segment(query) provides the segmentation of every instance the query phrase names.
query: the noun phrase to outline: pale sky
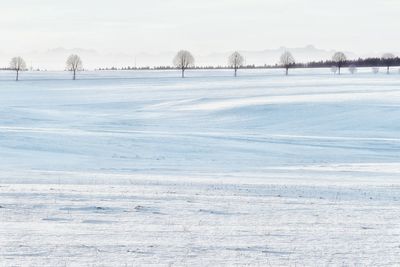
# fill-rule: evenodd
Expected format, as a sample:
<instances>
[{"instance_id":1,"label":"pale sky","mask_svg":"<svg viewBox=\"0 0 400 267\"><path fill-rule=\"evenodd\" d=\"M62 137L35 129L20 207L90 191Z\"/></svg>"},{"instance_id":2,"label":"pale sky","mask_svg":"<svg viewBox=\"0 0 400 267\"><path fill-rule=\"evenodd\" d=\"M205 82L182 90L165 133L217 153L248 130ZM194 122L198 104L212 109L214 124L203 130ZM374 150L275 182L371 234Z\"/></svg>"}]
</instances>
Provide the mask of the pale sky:
<instances>
[{"instance_id":1,"label":"pale sky","mask_svg":"<svg viewBox=\"0 0 400 267\"><path fill-rule=\"evenodd\" d=\"M155 53L165 51L175 51L182 48L189 49L196 53L206 53L239 50L259 50L283 46L296 47L312 44L320 48L351 51L359 53L400 51L400 36L398 32L400 23L400 0L144 0L25 0L11 1L1 0L0 28L2 38L0 53L20 53L24 51L45 50L60 47L93 49L103 52L120 52L132 54L143 52Z\"/></svg>"}]
</instances>

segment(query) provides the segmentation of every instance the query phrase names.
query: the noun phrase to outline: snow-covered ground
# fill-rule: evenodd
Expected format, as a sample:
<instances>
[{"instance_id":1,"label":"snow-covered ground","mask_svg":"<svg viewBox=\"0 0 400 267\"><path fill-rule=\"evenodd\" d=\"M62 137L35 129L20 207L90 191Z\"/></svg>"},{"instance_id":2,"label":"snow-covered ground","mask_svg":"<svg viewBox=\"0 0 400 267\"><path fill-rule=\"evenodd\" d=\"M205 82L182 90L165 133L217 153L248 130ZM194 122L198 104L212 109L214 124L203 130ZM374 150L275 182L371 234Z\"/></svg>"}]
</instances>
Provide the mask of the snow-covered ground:
<instances>
[{"instance_id":1,"label":"snow-covered ground","mask_svg":"<svg viewBox=\"0 0 400 267\"><path fill-rule=\"evenodd\" d=\"M177 71L97 72L82 72L76 82L65 72L22 73L20 83L13 82L13 73L0 71L0 266L236 266L327 266L399 266L400 261L400 76L395 68L392 75L372 74L370 69L360 69L357 75L334 76L326 69L292 70L290 77L284 77L282 70L241 70L239 78L232 78L232 71L187 71L187 79L180 79Z\"/></svg>"}]
</instances>

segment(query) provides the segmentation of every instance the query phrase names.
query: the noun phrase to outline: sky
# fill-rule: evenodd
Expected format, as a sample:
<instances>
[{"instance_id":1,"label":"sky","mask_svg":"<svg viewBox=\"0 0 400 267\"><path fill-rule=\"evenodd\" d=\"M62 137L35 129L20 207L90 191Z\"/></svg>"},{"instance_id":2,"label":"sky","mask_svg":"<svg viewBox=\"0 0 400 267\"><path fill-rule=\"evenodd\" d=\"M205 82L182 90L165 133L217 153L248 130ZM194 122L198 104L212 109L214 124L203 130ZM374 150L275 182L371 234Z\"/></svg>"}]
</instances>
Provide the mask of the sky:
<instances>
[{"instance_id":1,"label":"sky","mask_svg":"<svg viewBox=\"0 0 400 267\"><path fill-rule=\"evenodd\" d=\"M400 1L396 0L239 0L81 0L27 0L11 1L1 0L0 30L3 41L0 45L0 55L21 54L31 51L42 51L59 47L92 49L105 53L126 53L131 55L143 52L154 53L187 49L196 53L208 53L239 50L260 50L282 47L300 47L312 44L319 48L351 51L359 53L367 53L400 52L400 37L398 33Z\"/></svg>"}]
</instances>

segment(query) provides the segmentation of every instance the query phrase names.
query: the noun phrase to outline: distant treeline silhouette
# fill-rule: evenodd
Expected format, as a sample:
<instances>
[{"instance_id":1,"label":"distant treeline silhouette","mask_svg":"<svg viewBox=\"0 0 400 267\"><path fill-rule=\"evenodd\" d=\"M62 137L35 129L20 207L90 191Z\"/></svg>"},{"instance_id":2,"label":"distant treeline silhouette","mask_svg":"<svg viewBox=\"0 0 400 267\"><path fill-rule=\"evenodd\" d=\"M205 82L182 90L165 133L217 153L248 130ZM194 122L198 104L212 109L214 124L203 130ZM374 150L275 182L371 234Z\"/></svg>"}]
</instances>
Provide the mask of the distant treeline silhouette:
<instances>
[{"instance_id":1,"label":"distant treeline silhouette","mask_svg":"<svg viewBox=\"0 0 400 267\"><path fill-rule=\"evenodd\" d=\"M358 67L387 67L387 60L382 58L374 57L370 58L360 58L353 60L347 59L344 63L343 67L355 66ZM323 60L319 61L312 61L305 63L295 63L291 65L291 68L329 68L336 65L337 62L330 60ZM178 68L171 66L156 66L152 67L148 66L144 67L136 67L128 66L120 68L114 67L107 67L97 69L99 70L174 70ZM259 65L250 64L239 67L242 69L266 69L281 68L283 65L279 64L267 65L269 64ZM222 65L214 66L211 65L207 66L194 66L189 69L206 69L232 69L232 66L220 66ZM400 66L400 57L396 57L391 60L391 66Z\"/></svg>"},{"instance_id":2,"label":"distant treeline silhouette","mask_svg":"<svg viewBox=\"0 0 400 267\"><path fill-rule=\"evenodd\" d=\"M176 70L177 68L173 66L156 66L152 67L148 66L142 67L136 67L126 66L128 67L123 67L119 68L115 67L108 67L98 68L97 70L103 71L114 70ZM232 67L230 66L216 66L210 65L208 66L196 66L190 67L190 69L195 70L200 70L205 69L203 70L212 69L232 69ZM258 69L272 68L276 68L281 66L277 64L275 65L262 65L258 66L253 64L254 65L250 65L240 66L240 69L255 69L260 68Z\"/></svg>"},{"instance_id":3,"label":"distant treeline silhouette","mask_svg":"<svg viewBox=\"0 0 400 267\"><path fill-rule=\"evenodd\" d=\"M387 60L382 58L359 58L355 60L348 60L344 63L343 67L348 67L353 65L359 67L386 67L387 65ZM295 64L295 67L312 68L318 68L335 66L336 64L337 63L331 60L327 60L325 61L314 61L306 63L299 63ZM391 66L400 66L400 57L396 57L391 60Z\"/></svg>"}]
</instances>

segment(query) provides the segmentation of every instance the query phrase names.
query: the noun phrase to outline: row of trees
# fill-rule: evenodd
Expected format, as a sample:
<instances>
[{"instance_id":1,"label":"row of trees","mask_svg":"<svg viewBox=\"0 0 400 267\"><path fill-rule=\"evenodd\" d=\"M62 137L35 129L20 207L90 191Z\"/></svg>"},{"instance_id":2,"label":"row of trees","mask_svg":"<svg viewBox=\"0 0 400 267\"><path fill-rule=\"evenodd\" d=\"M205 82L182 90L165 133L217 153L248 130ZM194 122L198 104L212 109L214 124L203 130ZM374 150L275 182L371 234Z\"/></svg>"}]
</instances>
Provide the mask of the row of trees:
<instances>
[{"instance_id":1,"label":"row of trees","mask_svg":"<svg viewBox=\"0 0 400 267\"><path fill-rule=\"evenodd\" d=\"M319 67L326 66L329 64L335 71L332 72L338 72L339 76L341 74L341 70L344 66L348 66L351 73L354 73L357 65L357 61L349 61L346 56L343 52L336 52L332 57L331 61L326 61L319 65ZM394 65L396 61L395 55L391 53L384 53L381 58L372 59L370 63L368 60L363 60L368 62L366 66L373 66L375 67L380 65L384 65L387 69L387 74L391 73L390 72L390 67ZM288 71L290 67L295 67L296 65L294 58L290 52L284 52L281 57L280 62L282 66L286 69L286 75L288 75ZM306 65L309 67L318 67L312 64L314 63L310 63ZM374 72L376 72L376 68L374 68Z\"/></svg>"},{"instance_id":2,"label":"row of trees","mask_svg":"<svg viewBox=\"0 0 400 267\"><path fill-rule=\"evenodd\" d=\"M182 74L182 78L186 77L185 76L185 70L189 68L193 68L195 64L195 60L193 55L188 51L184 50L182 50L178 52L173 61L174 66L179 69L181 69ZM242 67L244 64L244 57L238 52L234 52L233 54L229 56L228 61L228 65L234 69L234 75L236 78L238 69Z\"/></svg>"},{"instance_id":3,"label":"row of trees","mask_svg":"<svg viewBox=\"0 0 400 267\"><path fill-rule=\"evenodd\" d=\"M182 79L184 76L185 70L189 68L194 67L195 61L193 56L190 52L185 50L181 50L175 57L173 62L175 67L181 69L182 73ZM230 55L228 59L228 66L234 69L234 76L237 77L237 72L239 68L243 67L244 63L244 57L237 51ZM285 69L285 74L288 75L289 73L289 69L295 66L296 62L293 56L289 51L285 51L280 58L280 62L281 66ZM333 55L332 60L335 64L338 69L339 76L341 73L341 68L346 64L347 60L346 55L342 52L338 52ZM394 59L396 57L392 54L384 54L383 58L387 59L388 67L388 74L391 62L390 59Z\"/></svg>"},{"instance_id":4,"label":"row of trees","mask_svg":"<svg viewBox=\"0 0 400 267\"><path fill-rule=\"evenodd\" d=\"M73 74L73 80L77 79L76 78L76 74L78 71L83 70L83 64L81 58L77 55L70 55L67 59L66 64L66 68L67 70L72 72ZM25 60L21 57L13 57L10 62L9 69L12 70L16 71L16 81L19 81L19 72L24 71L28 68L27 67Z\"/></svg>"},{"instance_id":5,"label":"row of trees","mask_svg":"<svg viewBox=\"0 0 400 267\"><path fill-rule=\"evenodd\" d=\"M183 79L185 76L185 71L190 68L194 68L195 64L195 58L189 51L181 50L176 55L173 60L174 67L181 70ZM81 58L77 55L70 55L67 59L65 68L73 73L73 80L75 80L77 72L83 69L83 64ZM320 64L325 64L330 63L333 68L338 71L339 76L341 73L341 69L349 62L346 56L343 52L336 52L333 56L331 61L327 61ZM238 69L244 67L245 58L240 53L236 51L229 56L228 61L228 66L234 70L234 76L237 76ZM289 75L289 69L297 66L294 57L289 51L285 51L280 58L280 66L285 69L285 74ZM16 81L19 81L19 72L26 70L26 63L22 57L13 57L10 63L9 69L16 71ZM395 55L390 53L386 53L378 60L381 62L387 67L387 74L390 74L390 67L397 61ZM355 65L351 64L349 68L352 73L354 73Z\"/></svg>"}]
</instances>

